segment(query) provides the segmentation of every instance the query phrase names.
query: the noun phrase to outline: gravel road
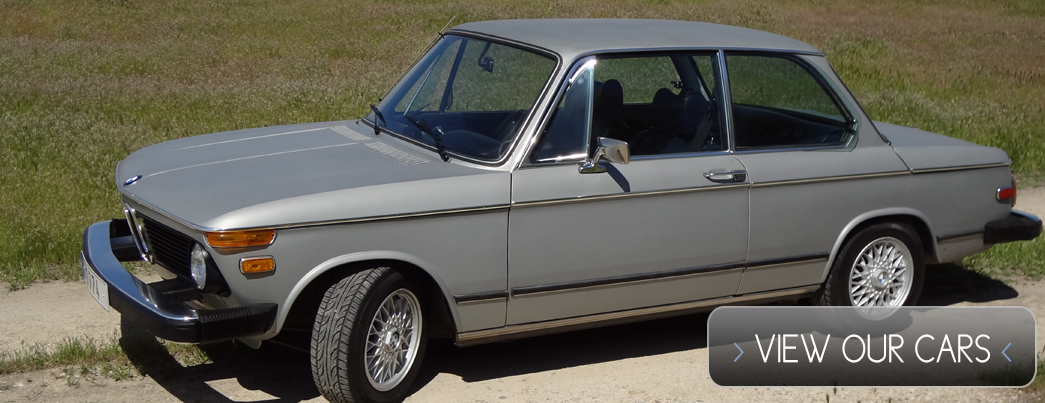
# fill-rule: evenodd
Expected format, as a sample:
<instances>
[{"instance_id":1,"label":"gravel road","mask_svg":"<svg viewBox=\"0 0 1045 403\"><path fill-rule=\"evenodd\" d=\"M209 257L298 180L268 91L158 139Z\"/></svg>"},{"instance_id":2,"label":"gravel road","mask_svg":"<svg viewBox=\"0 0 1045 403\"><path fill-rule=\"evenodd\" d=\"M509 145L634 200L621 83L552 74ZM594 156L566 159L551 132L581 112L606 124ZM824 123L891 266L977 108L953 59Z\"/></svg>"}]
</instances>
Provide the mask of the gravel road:
<instances>
[{"instance_id":1,"label":"gravel road","mask_svg":"<svg viewBox=\"0 0 1045 403\"><path fill-rule=\"evenodd\" d=\"M781 389L758 388L730 389L717 387L708 379L705 343L707 315L696 315L461 349L444 342L432 342L410 402L732 402L769 401L902 402L927 401L982 402L1036 401L1040 398L1012 389L919 389L857 388L833 390L829 388ZM69 378L62 368L0 376L0 402L159 402L322 401L311 382L307 354L268 343L258 352L226 343L205 347L213 362L184 368L170 359L145 366L146 375L116 382L104 377ZM24 345L53 343L70 336L87 336L103 339L120 334L120 314L103 310L78 283L49 283L14 292L0 291L0 352L16 350ZM928 305L1021 305L1045 316L1045 282L1011 280L1004 282L984 277L953 266L938 266L930 272L922 302ZM1020 190L1017 208L1045 217L1045 188ZM1039 321L1039 346L1043 344L1043 321ZM137 331L125 326L128 333Z\"/></svg>"}]
</instances>

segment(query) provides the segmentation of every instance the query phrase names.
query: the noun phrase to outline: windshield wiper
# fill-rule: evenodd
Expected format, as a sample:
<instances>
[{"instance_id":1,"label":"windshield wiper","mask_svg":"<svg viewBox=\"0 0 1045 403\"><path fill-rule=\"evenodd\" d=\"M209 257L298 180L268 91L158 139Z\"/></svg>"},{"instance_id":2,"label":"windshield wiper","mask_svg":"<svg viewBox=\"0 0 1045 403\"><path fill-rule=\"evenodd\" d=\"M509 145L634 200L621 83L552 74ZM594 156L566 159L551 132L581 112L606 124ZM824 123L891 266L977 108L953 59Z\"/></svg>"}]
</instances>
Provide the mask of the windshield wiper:
<instances>
[{"instance_id":1,"label":"windshield wiper","mask_svg":"<svg viewBox=\"0 0 1045 403\"><path fill-rule=\"evenodd\" d=\"M387 122L378 108L374 105L370 103L370 107L377 119L375 119L374 124L374 135L377 136L381 133L377 122L378 118L383 126L384 125L387 129Z\"/></svg>"},{"instance_id":2,"label":"windshield wiper","mask_svg":"<svg viewBox=\"0 0 1045 403\"><path fill-rule=\"evenodd\" d=\"M412 124L422 132L428 135L433 139L438 152L441 158L445 162L449 162L450 158L446 151L446 150L440 135L435 133L423 119L421 121L404 114L403 116Z\"/></svg>"}]
</instances>

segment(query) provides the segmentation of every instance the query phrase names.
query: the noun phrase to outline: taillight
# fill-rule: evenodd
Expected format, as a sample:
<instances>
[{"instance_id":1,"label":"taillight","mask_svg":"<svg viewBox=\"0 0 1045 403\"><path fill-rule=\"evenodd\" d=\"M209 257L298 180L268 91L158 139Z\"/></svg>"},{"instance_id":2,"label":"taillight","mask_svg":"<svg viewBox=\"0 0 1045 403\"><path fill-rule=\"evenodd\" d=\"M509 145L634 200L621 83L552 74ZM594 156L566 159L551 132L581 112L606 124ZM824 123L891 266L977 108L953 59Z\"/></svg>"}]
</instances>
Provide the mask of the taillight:
<instances>
[{"instance_id":1,"label":"taillight","mask_svg":"<svg viewBox=\"0 0 1045 403\"><path fill-rule=\"evenodd\" d=\"M1015 206L1017 193L1016 180L1017 179L1013 178L1011 187L1003 188L998 188L996 197L999 202L1007 202L1014 206Z\"/></svg>"}]
</instances>

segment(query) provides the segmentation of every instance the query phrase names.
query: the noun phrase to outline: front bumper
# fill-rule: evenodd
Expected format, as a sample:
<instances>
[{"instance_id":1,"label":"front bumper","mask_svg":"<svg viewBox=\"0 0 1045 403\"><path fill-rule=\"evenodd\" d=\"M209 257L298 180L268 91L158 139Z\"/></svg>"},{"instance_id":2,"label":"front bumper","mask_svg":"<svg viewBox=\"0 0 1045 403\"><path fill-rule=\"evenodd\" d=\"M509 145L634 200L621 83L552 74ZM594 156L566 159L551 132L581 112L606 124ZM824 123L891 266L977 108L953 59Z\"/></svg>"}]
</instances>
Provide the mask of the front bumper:
<instances>
[{"instance_id":1,"label":"front bumper","mask_svg":"<svg viewBox=\"0 0 1045 403\"><path fill-rule=\"evenodd\" d=\"M110 306L135 323L159 338L181 343L202 343L229 340L263 334L273 325L278 305L271 303L216 310L195 310L184 302L184 292L171 293L168 282L145 284L125 270L120 261L142 260L136 249L132 251L133 243L123 229L128 227L125 219L96 222L85 230L82 250L85 269L89 269L101 277L107 286Z\"/></svg>"},{"instance_id":2,"label":"front bumper","mask_svg":"<svg viewBox=\"0 0 1045 403\"><path fill-rule=\"evenodd\" d=\"M985 227L983 242L985 244L996 244L1017 241L1024 241L1031 240L1039 236L1042 231L1042 221L1036 216L1016 210L1013 210L1008 218L987 223Z\"/></svg>"}]
</instances>

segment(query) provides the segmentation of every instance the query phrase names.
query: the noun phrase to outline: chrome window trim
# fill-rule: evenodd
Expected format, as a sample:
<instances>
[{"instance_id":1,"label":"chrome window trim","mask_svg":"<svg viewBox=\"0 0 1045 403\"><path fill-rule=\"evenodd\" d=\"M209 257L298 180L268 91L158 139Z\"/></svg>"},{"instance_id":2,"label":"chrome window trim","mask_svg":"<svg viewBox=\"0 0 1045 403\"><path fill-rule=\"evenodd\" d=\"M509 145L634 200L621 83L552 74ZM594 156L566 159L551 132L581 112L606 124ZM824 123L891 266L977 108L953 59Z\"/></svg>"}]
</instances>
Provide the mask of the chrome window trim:
<instances>
[{"instance_id":1,"label":"chrome window trim","mask_svg":"<svg viewBox=\"0 0 1045 403\"><path fill-rule=\"evenodd\" d=\"M866 122L879 137L887 144L891 146L892 142L876 127L874 121L870 118L865 109L849 88L847 84L842 80L840 76L832 65L828 63L832 74L841 86L839 93L841 94L848 95L848 97L843 97L847 102L851 101L853 110L858 111L860 116L867 117ZM863 122L861 120L860 124L862 129Z\"/></svg>"},{"instance_id":2,"label":"chrome window trim","mask_svg":"<svg viewBox=\"0 0 1045 403\"><path fill-rule=\"evenodd\" d=\"M539 164L576 164L583 161L587 156L587 149L584 157L576 160L565 160L550 162L529 163L529 158L536 151L536 147L549 123L554 110L562 99L572 80L580 70L584 68L589 62L598 60L592 56L587 57L581 57L574 59L568 72L563 77L557 88L554 96L546 106L542 112L541 117L531 135L530 140L524 149L524 152L517 167ZM590 116L589 118L589 142L590 140Z\"/></svg>"},{"instance_id":3,"label":"chrome window trim","mask_svg":"<svg viewBox=\"0 0 1045 403\"><path fill-rule=\"evenodd\" d=\"M440 41L448 35L454 35L486 41L531 52L548 57L555 62L555 66L551 69L545 84L540 91L531 106L526 118L520 125L518 130L514 135L511 146L497 160L484 160L465 156L447 149L448 154L459 160L484 166L493 167L502 167L512 157L521 139L526 134L526 129L534 118L538 107L547 96L550 90L554 86L556 75L562 68L563 62L561 55L549 49L535 45L506 38L469 31L452 29L441 36ZM396 132L380 127L381 132L436 153L436 147ZM368 113L358 120L373 128L376 123L366 118L372 114ZM438 41L436 41L409 68L413 68ZM402 79L402 78L387 89L382 101ZM403 76L409 73L409 69Z\"/></svg>"},{"instance_id":4,"label":"chrome window trim","mask_svg":"<svg viewBox=\"0 0 1045 403\"><path fill-rule=\"evenodd\" d=\"M727 156L733 153L728 150L720 150L718 151L711 151L691 152L667 154L632 156L630 159L632 163L639 161L650 161L666 159L689 158L712 156ZM532 163L525 165L519 167L519 170L540 168L556 166L571 165L575 165L582 160L570 161L562 160L564 161L553 161L537 163Z\"/></svg>"},{"instance_id":5,"label":"chrome window trim","mask_svg":"<svg viewBox=\"0 0 1045 403\"><path fill-rule=\"evenodd\" d=\"M727 150L731 152L736 152L733 124L731 89L725 55L725 51L720 49L717 54L719 81L718 86L720 97L719 107L724 111L724 120L720 126L720 130L724 135L727 140Z\"/></svg>"},{"instance_id":6,"label":"chrome window trim","mask_svg":"<svg viewBox=\"0 0 1045 403\"><path fill-rule=\"evenodd\" d=\"M782 147L777 147L775 148L771 147L738 151L735 151L735 154L740 155L754 154L771 153L783 152L802 151L823 151L828 150L847 151L851 151L851 149L847 143L845 144L837 144L821 146Z\"/></svg>"},{"instance_id":7,"label":"chrome window trim","mask_svg":"<svg viewBox=\"0 0 1045 403\"><path fill-rule=\"evenodd\" d=\"M728 82L725 70L724 51L719 48L655 48L612 50L583 53L576 57L571 69L564 78L553 102L549 104L533 135L525 153L516 168L523 169L538 167L564 165L573 165L583 162L585 158L573 159L565 159L557 161L528 162L548 123L551 111L564 95L565 89L571 77L591 58L598 60L597 56L624 53L634 53L636 57L642 57L642 54L686 53L714 51L718 66L717 85L716 91L720 93L721 98L727 102L730 98L728 90ZM725 150L632 156L631 160L646 160L695 157L710 155L729 155L734 149L731 131L732 125L732 115L730 110L721 105L726 116L725 121L726 129L721 131L726 131L727 145ZM759 50L744 48L742 50ZM728 104L720 101L720 105Z\"/></svg>"},{"instance_id":8,"label":"chrome window trim","mask_svg":"<svg viewBox=\"0 0 1045 403\"><path fill-rule=\"evenodd\" d=\"M733 153L729 150L717 150L715 151L710 151L690 152L666 154L647 155L637 156L633 156L630 158L631 162L640 161L660 160L665 159L687 158L713 156L727 156Z\"/></svg>"}]
</instances>

